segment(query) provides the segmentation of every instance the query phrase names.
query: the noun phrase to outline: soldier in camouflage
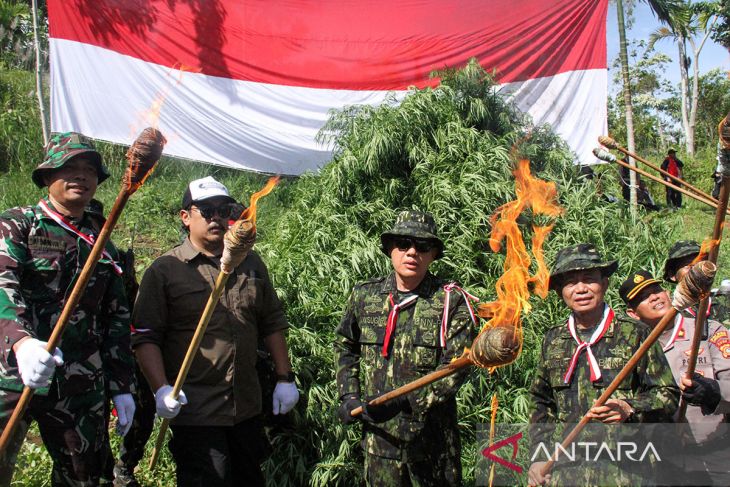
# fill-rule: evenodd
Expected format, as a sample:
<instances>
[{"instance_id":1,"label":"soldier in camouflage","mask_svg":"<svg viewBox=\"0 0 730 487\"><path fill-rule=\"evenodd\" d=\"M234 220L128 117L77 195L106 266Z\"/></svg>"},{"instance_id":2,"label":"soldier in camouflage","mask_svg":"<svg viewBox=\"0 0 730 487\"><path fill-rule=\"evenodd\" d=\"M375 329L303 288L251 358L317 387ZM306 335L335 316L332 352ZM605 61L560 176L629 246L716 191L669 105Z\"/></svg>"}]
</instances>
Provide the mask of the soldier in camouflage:
<instances>
[{"instance_id":1,"label":"soldier in camouflage","mask_svg":"<svg viewBox=\"0 0 730 487\"><path fill-rule=\"evenodd\" d=\"M530 424L532 452L540 442L551 445L563 437L551 438L544 424L578 423L587 411L591 419L607 424L626 422L656 422L669 421L677 406L679 392L661 348L655 343L604 406L593 407L594 402L611 382L651 331L645 324L614 313L604 300L610 277L617 268L617 261L604 262L594 245L580 244L560 250L550 277L550 288L561 296L571 312L568 321L546 331L536 375L530 390L532 401ZM633 485L631 476L617 468L594 468L557 463L551 475L542 476L543 462L534 462L529 469L529 485Z\"/></svg>"},{"instance_id":2,"label":"soldier in camouflage","mask_svg":"<svg viewBox=\"0 0 730 487\"><path fill-rule=\"evenodd\" d=\"M675 284L678 282L677 275L680 270L691 265L700 253L701 249L700 245L696 241L690 240L682 240L674 243L670 249L664 267L664 271L663 278L668 282ZM713 289L713 297L711 297L707 317L723 324L730 325L730 311L726 305L727 301L726 296L714 296L718 291ZM696 316L698 305L696 305L681 311L685 317L692 318ZM703 333L703 338L707 338L708 331L706 327Z\"/></svg>"},{"instance_id":3,"label":"soldier in camouflage","mask_svg":"<svg viewBox=\"0 0 730 487\"><path fill-rule=\"evenodd\" d=\"M53 461L51 484L55 486L94 486L99 485L105 450L105 387L109 390L118 413L118 432L124 435L134 416L133 387L133 360L130 347L129 312L116 248L109 243L53 355L46 352L47 341L64 304L91 250L90 242L99 235L103 219L85 210L99 183L109 176L90 140L77 133L54 134L47 147L45 159L32 173L32 179L40 187L48 187L48 194L37 205L9 209L0 215L0 328L4 342L0 352L0 426L5 427L24 385L36 391L0 465L0 485L9 485L15 461L31 420L37 421L43 441Z\"/></svg>"},{"instance_id":4,"label":"soldier in camouflage","mask_svg":"<svg viewBox=\"0 0 730 487\"><path fill-rule=\"evenodd\" d=\"M377 406L365 405L362 416L352 417L349 412L368 400L414 380L448 363L472 343L475 330L467 293L456 285L437 278L428 271L429 265L443 255L443 242L437 237L434 219L430 214L414 211L404 211L399 214L392 230L381 234L382 251L391 258L394 272L386 277L369 280L356 286L350 296L341 322L337 330L336 352L338 389L341 405L337 415L346 424L362 420L366 483L371 486L456 486L461 484L460 446L455 395L467 376L467 369L417 391Z\"/></svg>"}]
</instances>

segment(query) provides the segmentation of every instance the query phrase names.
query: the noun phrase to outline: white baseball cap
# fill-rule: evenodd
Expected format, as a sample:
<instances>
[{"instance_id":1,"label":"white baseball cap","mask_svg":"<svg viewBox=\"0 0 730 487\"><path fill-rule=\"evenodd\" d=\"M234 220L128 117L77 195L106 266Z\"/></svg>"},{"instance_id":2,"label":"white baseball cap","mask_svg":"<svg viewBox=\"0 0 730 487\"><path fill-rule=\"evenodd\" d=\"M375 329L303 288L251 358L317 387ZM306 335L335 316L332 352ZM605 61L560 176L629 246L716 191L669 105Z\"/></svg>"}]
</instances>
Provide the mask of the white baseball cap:
<instances>
[{"instance_id":1,"label":"white baseball cap","mask_svg":"<svg viewBox=\"0 0 730 487\"><path fill-rule=\"evenodd\" d=\"M226 187L211 176L195 180L190 183L183 196L182 201L182 208L189 208L193 203L202 201L216 197L223 197L228 199L232 202L235 202L235 199L231 197Z\"/></svg>"}]
</instances>

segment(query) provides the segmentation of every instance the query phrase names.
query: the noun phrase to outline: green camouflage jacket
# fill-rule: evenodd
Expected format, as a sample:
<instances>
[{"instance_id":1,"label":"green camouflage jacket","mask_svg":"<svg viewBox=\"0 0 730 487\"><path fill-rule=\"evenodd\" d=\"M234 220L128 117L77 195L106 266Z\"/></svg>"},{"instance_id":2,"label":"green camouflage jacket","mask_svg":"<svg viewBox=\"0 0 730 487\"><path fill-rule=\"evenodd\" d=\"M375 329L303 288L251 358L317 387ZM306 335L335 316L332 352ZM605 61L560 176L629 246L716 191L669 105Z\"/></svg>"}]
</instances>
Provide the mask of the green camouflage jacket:
<instances>
[{"instance_id":1,"label":"green camouflage jacket","mask_svg":"<svg viewBox=\"0 0 730 487\"><path fill-rule=\"evenodd\" d=\"M337 330L336 353L338 391L341 397L355 395L365 400L378 396L429 373L459 356L474 341L474 329L464 298L454 290L450 297L450 317L445 351L439 345L439 332L444 306L445 282L428 273L414 293L418 295L415 305L401 309L391 341L392 347L387 358L381 355L388 315L391 308L389 296L392 292L396 302L402 301L403 296L398 296L394 274L362 283L355 287L349 298L343 318ZM412 459L426 454L422 449L427 445L438 445L445 451L458 455L459 447L455 395L469 373L468 368L412 393L409 397L412 414L401 413L393 419L381 424L364 424L363 447L367 452L384 457L401 459L403 452Z\"/></svg>"},{"instance_id":2,"label":"green camouflage jacket","mask_svg":"<svg viewBox=\"0 0 730 487\"><path fill-rule=\"evenodd\" d=\"M17 341L26 336L47 340L91 250L89 245L44 214L40 205L11 208L0 215L0 335L3 341L0 350L0 389L21 390L23 385L20 379L12 347ZM65 366L57 368L54 379L59 395L63 397L91 390L103 390L106 382L112 394L130 392L133 385L133 359L130 346L129 311L122 278L107 260L101 259L58 345L64 355ZM87 212L76 226L84 233L98 236L104 219ZM106 249L113 258L118 260L118 251L110 242ZM46 389L39 389L38 393L46 393Z\"/></svg>"},{"instance_id":3,"label":"green camouflage jacket","mask_svg":"<svg viewBox=\"0 0 730 487\"><path fill-rule=\"evenodd\" d=\"M530 423L578 423L581 419L650 333L649 327L641 322L617 314L601 340L590 347L600 366L601 378L595 382L590 383L590 372L585 351L581 354L571 380L568 384L564 384L564 377L577 344L564 324L550 329L546 332L536 375L531 387L532 405ZM643 422L670 422L678 403L679 391L674 381L671 370L658 341L647 352L634 370L621 384L611 397L615 399L622 399L629 403L635 411L636 420ZM549 440L533 433L532 443Z\"/></svg>"}]
</instances>

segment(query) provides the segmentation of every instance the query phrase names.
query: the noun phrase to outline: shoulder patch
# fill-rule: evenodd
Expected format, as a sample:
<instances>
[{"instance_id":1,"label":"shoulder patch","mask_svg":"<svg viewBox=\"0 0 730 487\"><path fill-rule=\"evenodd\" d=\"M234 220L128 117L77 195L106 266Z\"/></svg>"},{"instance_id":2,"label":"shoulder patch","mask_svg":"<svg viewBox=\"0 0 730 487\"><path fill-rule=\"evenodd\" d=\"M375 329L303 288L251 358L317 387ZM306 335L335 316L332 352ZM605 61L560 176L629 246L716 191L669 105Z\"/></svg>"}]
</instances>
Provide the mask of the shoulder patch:
<instances>
[{"instance_id":1,"label":"shoulder patch","mask_svg":"<svg viewBox=\"0 0 730 487\"><path fill-rule=\"evenodd\" d=\"M710 338L708 341L719 349L722 354L723 358L730 358L730 338L726 329L722 328L716 331Z\"/></svg>"}]
</instances>

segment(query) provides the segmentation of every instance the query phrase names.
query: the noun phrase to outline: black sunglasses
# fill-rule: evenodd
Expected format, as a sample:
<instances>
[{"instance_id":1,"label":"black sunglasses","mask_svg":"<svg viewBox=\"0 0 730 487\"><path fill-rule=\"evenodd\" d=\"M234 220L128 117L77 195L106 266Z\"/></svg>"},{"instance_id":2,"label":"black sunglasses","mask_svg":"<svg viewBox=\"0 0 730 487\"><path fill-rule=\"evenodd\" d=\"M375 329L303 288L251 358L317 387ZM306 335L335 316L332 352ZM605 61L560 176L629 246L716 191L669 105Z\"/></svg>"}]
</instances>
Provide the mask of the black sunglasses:
<instances>
[{"instance_id":1,"label":"black sunglasses","mask_svg":"<svg viewBox=\"0 0 730 487\"><path fill-rule=\"evenodd\" d=\"M407 251L413 246L417 252L422 253L427 253L433 249L437 246L437 242L429 240L418 239L402 237L393 239L393 243L396 248L401 251Z\"/></svg>"},{"instance_id":2,"label":"black sunglasses","mask_svg":"<svg viewBox=\"0 0 730 487\"><path fill-rule=\"evenodd\" d=\"M226 219L232 217L236 212L236 206L229 204L218 206L194 206L190 209L197 209L201 215L204 219L209 220L213 218L216 214L222 218Z\"/></svg>"}]
</instances>

